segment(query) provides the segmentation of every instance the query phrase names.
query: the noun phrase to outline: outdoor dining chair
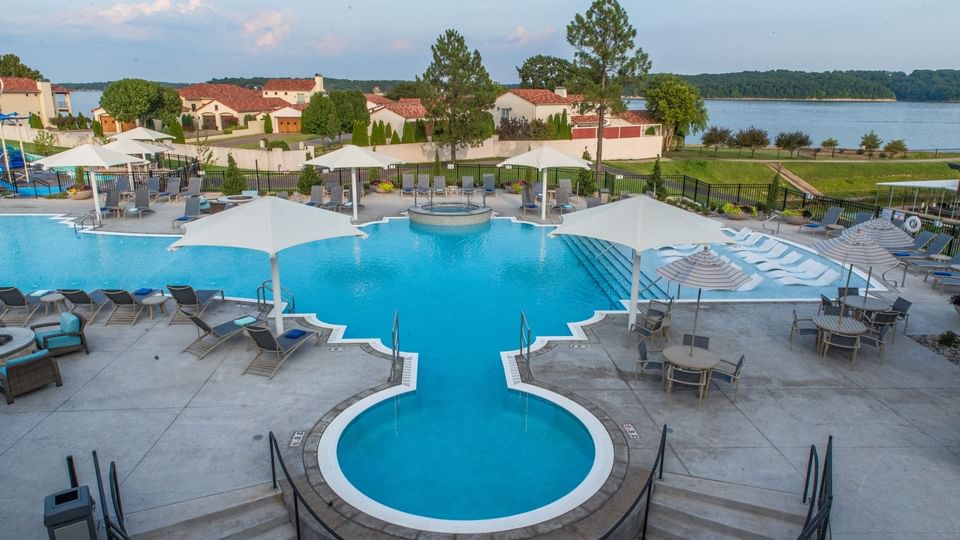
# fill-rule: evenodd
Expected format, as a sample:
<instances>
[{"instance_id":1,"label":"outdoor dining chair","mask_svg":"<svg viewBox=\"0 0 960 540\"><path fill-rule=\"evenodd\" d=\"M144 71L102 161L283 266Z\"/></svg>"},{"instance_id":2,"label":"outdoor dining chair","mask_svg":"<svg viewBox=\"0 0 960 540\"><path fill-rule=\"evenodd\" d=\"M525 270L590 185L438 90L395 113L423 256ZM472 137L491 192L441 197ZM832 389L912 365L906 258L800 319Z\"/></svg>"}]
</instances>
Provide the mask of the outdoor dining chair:
<instances>
[{"instance_id":1,"label":"outdoor dining chair","mask_svg":"<svg viewBox=\"0 0 960 540\"><path fill-rule=\"evenodd\" d=\"M898 313L898 320L904 320L904 328L903 332L906 336L908 321L909 323L909 310L913 303L898 295L890 310ZM896 332L894 331L893 338L895 342L895 336Z\"/></svg>"},{"instance_id":2,"label":"outdoor dining chair","mask_svg":"<svg viewBox=\"0 0 960 540\"><path fill-rule=\"evenodd\" d=\"M664 317L651 318L645 318L642 320L638 321L633 330L641 337L645 339L654 339L659 340L663 338L663 333Z\"/></svg>"},{"instance_id":3,"label":"outdoor dining chair","mask_svg":"<svg viewBox=\"0 0 960 540\"><path fill-rule=\"evenodd\" d=\"M820 355L825 358L828 352L830 347L833 347L850 351L850 356L851 362L855 362L860 348L860 335L850 335L824 331L823 334L820 349Z\"/></svg>"},{"instance_id":4,"label":"outdoor dining chair","mask_svg":"<svg viewBox=\"0 0 960 540\"><path fill-rule=\"evenodd\" d=\"M643 375L646 370L656 370L660 371L662 376L665 363L663 359L657 360L650 360L647 348L647 344L645 340L641 340L638 344L638 354L636 374L638 378Z\"/></svg>"},{"instance_id":5,"label":"outdoor dining chair","mask_svg":"<svg viewBox=\"0 0 960 540\"><path fill-rule=\"evenodd\" d=\"M734 386L734 395L733 402L736 403L738 395L739 385L742 370L745 360L745 355L742 355L736 364L727 360L721 359L717 367L710 371L710 377L711 381L719 381Z\"/></svg>"},{"instance_id":6,"label":"outdoor dining chair","mask_svg":"<svg viewBox=\"0 0 960 540\"><path fill-rule=\"evenodd\" d=\"M792 351L792 348L794 337L801 336L815 336L819 335L819 329L813 324L813 320L809 318L800 319L797 314L796 309L793 310L793 321L791 327L789 339L789 347Z\"/></svg>"},{"instance_id":7,"label":"outdoor dining chair","mask_svg":"<svg viewBox=\"0 0 960 540\"><path fill-rule=\"evenodd\" d=\"M674 384L696 388L698 393L698 401L702 402L704 400L708 383L708 370L693 370L682 368L673 364L668 364L666 375L666 392L670 397Z\"/></svg>"},{"instance_id":8,"label":"outdoor dining chair","mask_svg":"<svg viewBox=\"0 0 960 540\"><path fill-rule=\"evenodd\" d=\"M706 336L694 336L690 334L683 334L682 339L682 345L686 346L690 346L692 342L694 347L706 350L710 349L709 348L709 344L710 338Z\"/></svg>"},{"instance_id":9,"label":"outdoor dining chair","mask_svg":"<svg viewBox=\"0 0 960 540\"><path fill-rule=\"evenodd\" d=\"M878 357L881 363L883 359L886 341L886 337L893 327L890 325L883 325L876 328L870 328L866 334L860 336L860 344L875 347L878 351Z\"/></svg>"}]
</instances>

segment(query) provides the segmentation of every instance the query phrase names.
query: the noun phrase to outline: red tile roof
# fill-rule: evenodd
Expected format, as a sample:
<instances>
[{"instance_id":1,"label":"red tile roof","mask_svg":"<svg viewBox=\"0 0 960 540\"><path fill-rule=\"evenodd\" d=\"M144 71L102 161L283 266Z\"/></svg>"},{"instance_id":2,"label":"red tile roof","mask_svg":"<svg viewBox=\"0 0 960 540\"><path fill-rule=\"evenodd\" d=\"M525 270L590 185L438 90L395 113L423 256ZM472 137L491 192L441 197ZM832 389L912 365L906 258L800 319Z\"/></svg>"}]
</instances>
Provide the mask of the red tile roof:
<instances>
[{"instance_id":1,"label":"red tile roof","mask_svg":"<svg viewBox=\"0 0 960 540\"><path fill-rule=\"evenodd\" d=\"M427 110L421 103L419 98L406 98L398 102L385 103L382 107L408 119L419 119L426 118L428 114Z\"/></svg>"},{"instance_id":2,"label":"red tile roof","mask_svg":"<svg viewBox=\"0 0 960 540\"><path fill-rule=\"evenodd\" d=\"M311 78L307 79L302 79L286 78L284 79L271 79L266 82L263 88L264 91L301 91L306 92L312 90L315 85L315 80Z\"/></svg>"},{"instance_id":3,"label":"red tile roof","mask_svg":"<svg viewBox=\"0 0 960 540\"><path fill-rule=\"evenodd\" d=\"M634 110L630 110L622 113L613 115L613 116L631 124L638 125L643 125L658 124L659 122L650 115L648 111ZM575 115L571 116L571 121L574 125L579 124L597 124L599 120L598 115Z\"/></svg>"},{"instance_id":4,"label":"red tile roof","mask_svg":"<svg viewBox=\"0 0 960 540\"><path fill-rule=\"evenodd\" d=\"M545 89L533 89L515 88L507 91L535 105L564 104L570 103L568 99L560 96L551 90Z\"/></svg>"},{"instance_id":5,"label":"red tile roof","mask_svg":"<svg viewBox=\"0 0 960 540\"><path fill-rule=\"evenodd\" d=\"M369 93L365 93L364 95L367 101L379 105L384 105L390 103L394 103L394 101L390 99L383 95Z\"/></svg>"},{"instance_id":6,"label":"red tile roof","mask_svg":"<svg viewBox=\"0 0 960 540\"><path fill-rule=\"evenodd\" d=\"M264 98L256 91L230 84L220 84L202 83L185 87L178 90L181 97L190 100L215 100L238 112L258 112L271 111L290 104L279 98Z\"/></svg>"},{"instance_id":7,"label":"red tile roof","mask_svg":"<svg viewBox=\"0 0 960 540\"><path fill-rule=\"evenodd\" d=\"M51 87L51 91L55 93L68 94L72 92L67 88L59 85L58 85L52 85Z\"/></svg>"},{"instance_id":8,"label":"red tile roof","mask_svg":"<svg viewBox=\"0 0 960 540\"><path fill-rule=\"evenodd\" d=\"M16 93L39 92L38 82L30 78L20 77L0 77L2 79L4 87L4 92L9 93Z\"/></svg>"}]
</instances>

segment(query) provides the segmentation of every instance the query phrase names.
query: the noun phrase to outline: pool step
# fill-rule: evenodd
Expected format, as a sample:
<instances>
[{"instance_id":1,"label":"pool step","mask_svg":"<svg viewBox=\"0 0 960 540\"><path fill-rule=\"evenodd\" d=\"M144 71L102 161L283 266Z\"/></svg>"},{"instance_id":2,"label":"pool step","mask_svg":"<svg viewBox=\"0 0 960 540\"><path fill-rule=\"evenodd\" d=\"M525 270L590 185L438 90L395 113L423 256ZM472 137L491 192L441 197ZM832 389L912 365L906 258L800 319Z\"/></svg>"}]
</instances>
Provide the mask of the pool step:
<instances>
[{"instance_id":1,"label":"pool step","mask_svg":"<svg viewBox=\"0 0 960 540\"><path fill-rule=\"evenodd\" d=\"M622 295L617 290L615 280L611 280L608 276L604 276L598 267L593 262L589 260L590 256L581 245L570 239L572 237L562 236L564 242L597 285L601 289L612 305L617 306Z\"/></svg>"},{"instance_id":2,"label":"pool step","mask_svg":"<svg viewBox=\"0 0 960 540\"><path fill-rule=\"evenodd\" d=\"M648 537L663 539L708 538L725 539L729 538L754 539L759 540L797 537L802 527L806 514L806 506L800 502L800 495L688 476L665 473L663 479L657 482L652 500L648 526Z\"/></svg>"},{"instance_id":3,"label":"pool step","mask_svg":"<svg viewBox=\"0 0 960 540\"><path fill-rule=\"evenodd\" d=\"M597 275L592 274L595 280L610 293L617 297L617 300L629 298L632 273L632 251L622 246L605 241L590 238L573 236L563 236L564 240L588 271L594 270ZM647 275L641 273L641 299L666 298L667 294L658 284L650 285L652 281Z\"/></svg>"},{"instance_id":4,"label":"pool step","mask_svg":"<svg viewBox=\"0 0 960 540\"><path fill-rule=\"evenodd\" d=\"M126 526L132 538L144 540L174 539L219 540L288 540L296 537L296 531L290 523L290 517L284 504L280 489L275 491L269 483L226 492L129 514L126 517Z\"/></svg>"}]
</instances>

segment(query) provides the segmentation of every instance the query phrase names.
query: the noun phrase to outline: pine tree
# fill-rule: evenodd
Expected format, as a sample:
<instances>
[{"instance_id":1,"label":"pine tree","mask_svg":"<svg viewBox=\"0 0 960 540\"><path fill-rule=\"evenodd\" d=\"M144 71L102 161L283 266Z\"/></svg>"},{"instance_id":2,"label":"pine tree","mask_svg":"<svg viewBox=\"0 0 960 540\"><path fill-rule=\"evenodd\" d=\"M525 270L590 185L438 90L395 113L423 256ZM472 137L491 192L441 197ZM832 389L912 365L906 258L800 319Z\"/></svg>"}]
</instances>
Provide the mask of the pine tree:
<instances>
[{"instance_id":1,"label":"pine tree","mask_svg":"<svg viewBox=\"0 0 960 540\"><path fill-rule=\"evenodd\" d=\"M97 120L94 120L92 124L92 128L94 136L99 138L104 136L104 134L101 123Z\"/></svg>"},{"instance_id":2,"label":"pine tree","mask_svg":"<svg viewBox=\"0 0 960 540\"><path fill-rule=\"evenodd\" d=\"M406 144L415 142L415 124L411 122L405 122L403 126L401 141L401 143Z\"/></svg>"},{"instance_id":3,"label":"pine tree","mask_svg":"<svg viewBox=\"0 0 960 540\"><path fill-rule=\"evenodd\" d=\"M182 144L185 143L185 137L183 127L174 119L170 119L172 120L166 128L166 132L170 135L174 137L174 142Z\"/></svg>"},{"instance_id":4,"label":"pine tree","mask_svg":"<svg viewBox=\"0 0 960 540\"><path fill-rule=\"evenodd\" d=\"M309 165L305 165L299 176L297 187L298 192L304 195L309 195L313 186L321 183L321 179L314 166Z\"/></svg>"},{"instance_id":5,"label":"pine tree","mask_svg":"<svg viewBox=\"0 0 960 540\"><path fill-rule=\"evenodd\" d=\"M435 148L435 156L432 168L432 176L443 176L443 170L439 152L439 148Z\"/></svg>"},{"instance_id":6,"label":"pine tree","mask_svg":"<svg viewBox=\"0 0 960 540\"><path fill-rule=\"evenodd\" d=\"M415 142L427 142L426 124L422 119L418 119L415 123Z\"/></svg>"},{"instance_id":7,"label":"pine tree","mask_svg":"<svg viewBox=\"0 0 960 540\"><path fill-rule=\"evenodd\" d=\"M265 115L264 119L263 130L264 134L272 134L273 132L272 120L270 115Z\"/></svg>"},{"instance_id":8,"label":"pine tree","mask_svg":"<svg viewBox=\"0 0 960 540\"><path fill-rule=\"evenodd\" d=\"M394 132L391 137L390 144L398 144L402 143L400 138L396 132Z\"/></svg>"},{"instance_id":9,"label":"pine tree","mask_svg":"<svg viewBox=\"0 0 960 540\"><path fill-rule=\"evenodd\" d=\"M246 181L243 175L240 171L232 154L228 154L228 163L227 168L224 174L224 180L222 188L223 195L239 195L242 191L246 189Z\"/></svg>"},{"instance_id":10,"label":"pine tree","mask_svg":"<svg viewBox=\"0 0 960 540\"><path fill-rule=\"evenodd\" d=\"M655 162L652 173L649 178L648 185L648 190L653 191L657 199L661 200L666 197L666 191L661 172L660 158L658 158Z\"/></svg>"},{"instance_id":11,"label":"pine tree","mask_svg":"<svg viewBox=\"0 0 960 540\"><path fill-rule=\"evenodd\" d=\"M392 139L393 132L392 125L388 122L385 126L385 139Z\"/></svg>"},{"instance_id":12,"label":"pine tree","mask_svg":"<svg viewBox=\"0 0 960 540\"><path fill-rule=\"evenodd\" d=\"M572 129L569 123L566 109L564 109L562 113L560 124L560 132L558 138L566 140L572 140Z\"/></svg>"}]
</instances>

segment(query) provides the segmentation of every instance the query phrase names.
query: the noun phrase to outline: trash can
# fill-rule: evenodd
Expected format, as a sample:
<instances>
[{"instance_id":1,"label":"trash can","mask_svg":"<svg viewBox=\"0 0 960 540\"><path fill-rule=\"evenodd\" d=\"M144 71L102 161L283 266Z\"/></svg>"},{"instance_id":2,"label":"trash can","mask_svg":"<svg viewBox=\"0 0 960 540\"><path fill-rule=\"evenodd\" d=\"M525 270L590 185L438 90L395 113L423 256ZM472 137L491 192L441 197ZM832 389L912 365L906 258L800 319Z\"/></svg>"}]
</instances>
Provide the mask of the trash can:
<instances>
[{"instance_id":1,"label":"trash can","mask_svg":"<svg viewBox=\"0 0 960 540\"><path fill-rule=\"evenodd\" d=\"M47 528L50 540L96 540L97 536L94 514L94 503L87 486L80 486L46 496L44 500L44 524Z\"/></svg>"},{"instance_id":2,"label":"trash can","mask_svg":"<svg viewBox=\"0 0 960 540\"><path fill-rule=\"evenodd\" d=\"M607 188L601 188L599 191L599 198L601 204L605 204L610 202L610 190Z\"/></svg>"}]
</instances>

